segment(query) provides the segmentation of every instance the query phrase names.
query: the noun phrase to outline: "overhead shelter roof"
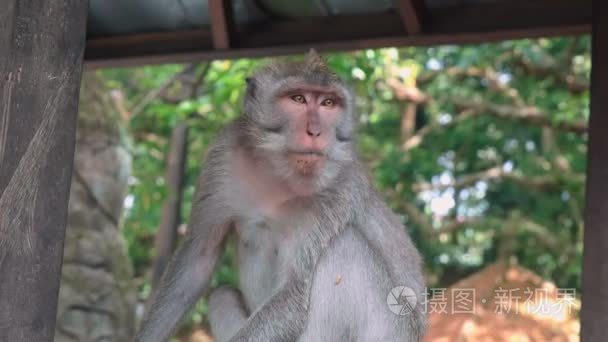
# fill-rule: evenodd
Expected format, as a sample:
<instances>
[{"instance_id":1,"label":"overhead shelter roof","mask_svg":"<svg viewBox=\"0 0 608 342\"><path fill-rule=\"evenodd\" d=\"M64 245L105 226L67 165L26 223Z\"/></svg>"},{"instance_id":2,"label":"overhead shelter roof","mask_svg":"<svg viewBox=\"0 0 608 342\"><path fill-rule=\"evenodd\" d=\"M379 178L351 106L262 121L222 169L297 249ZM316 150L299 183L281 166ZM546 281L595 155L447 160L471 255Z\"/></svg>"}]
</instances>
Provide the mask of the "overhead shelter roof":
<instances>
[{"instance_id":1,"label":"overhead shelter roof","mask_svg":"<svg viewBox=\"0 0 608 342\"><path fill-rule=\"evenodd\" d=\"M302 52L312 47L322 50L344 50L393 46L478 43L481 42L531 37L580 34L591 30L591 0L310 0L306 1L258 0L90 0L85 59L89 67L114 66L153 63L182 62L205 59L252 57Z\"/></svg>"}]
</instances>

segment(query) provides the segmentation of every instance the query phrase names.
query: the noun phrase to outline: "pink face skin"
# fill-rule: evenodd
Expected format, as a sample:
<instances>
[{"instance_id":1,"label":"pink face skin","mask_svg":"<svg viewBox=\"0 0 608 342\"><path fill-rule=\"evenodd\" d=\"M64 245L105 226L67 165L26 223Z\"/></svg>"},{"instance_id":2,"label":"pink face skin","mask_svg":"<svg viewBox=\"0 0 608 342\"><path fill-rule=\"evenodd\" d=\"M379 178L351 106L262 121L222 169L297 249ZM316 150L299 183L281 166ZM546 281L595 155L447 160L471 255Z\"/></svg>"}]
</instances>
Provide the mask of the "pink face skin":
<instances>
[{"instance_id":1,"label":"pink face skin","mask_svg":"<svg viewBox=\"0 0 608 342\"><path fill-rule=\"evenodd\" d=\"M325 152L328 146L332 141L332 134L334 134L334 128L343 110L342 99L330 89L319 87L307 86L289 92L279 97L278 104L281 111L290 115L289 120L292 132L288 161L291 166L302 176L314 176L322 166L325 159Z\"/></svg>"}]
</instances>

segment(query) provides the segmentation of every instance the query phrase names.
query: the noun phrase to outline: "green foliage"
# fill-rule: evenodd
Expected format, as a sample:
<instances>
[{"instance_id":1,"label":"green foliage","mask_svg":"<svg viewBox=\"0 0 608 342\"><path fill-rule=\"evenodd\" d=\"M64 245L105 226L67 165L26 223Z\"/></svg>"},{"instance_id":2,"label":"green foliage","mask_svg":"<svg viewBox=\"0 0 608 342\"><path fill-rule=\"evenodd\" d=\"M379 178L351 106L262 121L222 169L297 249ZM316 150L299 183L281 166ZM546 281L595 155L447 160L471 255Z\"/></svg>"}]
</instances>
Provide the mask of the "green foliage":
<instances>
[{"instance_id":1,"label":"green foliage","mask_svg":"<svg viewBox=\"0 0 608 342\"><path fill-rule=\"evenodd\" d=\"M328 63L357 92L360 129L359 147L376 183L394 209L402 215L425 260L431 286L445 286L499 258L508 257L554 281L561 287L580 288L583 187L586 158L586 135L559 128L562 123L584 122L588 117L588 92L585 88L590 68L589 38L584 37L510 41L495 44L371 50L327 55ZM203 63L186 77L180 78L129 122L134 142L134 165L124 231L138 276L145 276L151 264L154 234L160 221L160 210L165 194L163 177L169 136L177 121L186 121L190 128L186 186L184 195L183 218L188 219L196 179L202 157L213 138L223 126L239 115L245 77L267 60L214 61L207 69ZM159 87L183 68L179 64L129 69L105 70L104 75L110 84L123 90L130 108L141 101L145 94ZM400 128L407 102L398 99L389 81L396 78L404 87L416 87L431 99L417 107L415 135L423 136L419 144L409 149L402 148L405 138ZM234 248L230 247L218 268L213 284L234 284L239 280L233 268ZM476 104L508 106L508 118L500 118L487 109L475 110L462 105L463 101ZM541 123L517 113L530 107L539 110L547 120ZM192 90L192 79L204 77L204 82L193 94L182 96ZM192 319L199 321L203 304ZM461 119L474 112L471 118Z\"/></svg>"}]
</instances>

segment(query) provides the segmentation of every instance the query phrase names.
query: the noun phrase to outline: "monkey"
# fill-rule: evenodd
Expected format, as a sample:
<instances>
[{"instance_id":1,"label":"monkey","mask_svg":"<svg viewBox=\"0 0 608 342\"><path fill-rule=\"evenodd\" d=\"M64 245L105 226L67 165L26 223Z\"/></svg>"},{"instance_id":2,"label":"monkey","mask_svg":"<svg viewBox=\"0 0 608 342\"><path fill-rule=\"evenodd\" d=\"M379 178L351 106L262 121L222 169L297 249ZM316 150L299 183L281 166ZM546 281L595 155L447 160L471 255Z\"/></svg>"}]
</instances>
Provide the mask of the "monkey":
<instances>
[{"instance_id":1,"label":"monkey","mask_svg":"<svg viewBox=\"0 0 608 342\"><path fill-rule=\"evenodd\" d=\"M412 290L420 301L424 291L422 260L400 219L392 212L375 189L357 153L356 138L355 95L345 82L335 74L315 51L311 51L303 60L276 60L247 77L242 114L223 130L209 149L197 184L187 235L168 265L141 325L135 341L166 341L187 310L203 295L209 292L209 282L228 235L236 236L239 288L222 287L212 290L208 300L208 315L211 331L217 341L421 341L426 328L426 318L422 305L411 305L405 314L391 312L386 298L394 287L404 286Z\"/></svg>"}]
</instances>

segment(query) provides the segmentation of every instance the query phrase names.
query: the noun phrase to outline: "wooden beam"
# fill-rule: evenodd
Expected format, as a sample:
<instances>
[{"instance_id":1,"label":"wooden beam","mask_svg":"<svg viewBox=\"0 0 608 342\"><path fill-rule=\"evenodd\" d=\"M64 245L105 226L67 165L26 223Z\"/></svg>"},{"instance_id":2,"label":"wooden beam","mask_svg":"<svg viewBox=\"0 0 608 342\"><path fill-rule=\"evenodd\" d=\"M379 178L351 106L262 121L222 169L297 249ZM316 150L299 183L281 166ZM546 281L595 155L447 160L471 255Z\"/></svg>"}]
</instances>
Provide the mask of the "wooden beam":
<instances>
[{"instance_id":1,"label":"wooden beam","mask_svg":"<svg viewBox=\"0 0 608 342\"><path fill-rule=\"evenodd\" d=\"M173 51L170 45L165 46L164 52L149 54L145 53L137 54L131 54L128 49L119 51L101 48L101 44L96 47L100 49L89 49L94 58L85 59L85 66L89 69L93 69L113 67L130 67L139 65L173 63L183 63L223 59L256 58L305 53L312 47L321 52L358 50L389 47L416 46L428 46L446 44L476 44L514 39L562 36L572 36L586 34L591 31L591 25L583 23L573 25L541 27L507 30L496 32L491 31L478 33L435 34L412 36L382 36L371 38L336 40L301 43L296 40L292 42L273 46L243 47L223 50L201 49L189 49L181 51ZM112 38L113 45L122 45L121 41L123 37ZM180 41L181 32L173 32L176 41ZM141 50L146 50L143 46Z\"/></svg>"},{"instance_id":2,"label":"wooden beam","mask_svg":"<svg viewBox=\"0 0 608 342\"><path fill-rule=\"evenodd\" d=\"M473 44L512 39L573 35L590 32L591 22L591 0L572 1L568 0L535 0L498 3L486 3L441 9L428 9L424 22L424 32L417 35L406 35L402 19L397 13L385 13L361 15L337 16L288 21L272 21L239 26L232 36L230 48L214 50L211 30L197 30L182 32L153 33L105 38L93 38L89 40L85 57L89 67L124 66L142 64L184 62L228 58L251 58L304 52L313 47L319 50L332 51L387 47L448 44ZM518 17L516 21L509 18Z\"/></svg>"},{"instance_id":3,"label":"wooden beam","mask_svg":"<svg viewBox=\"0 0 608 342\"><path fill-rule=\"evenodd\" d=\"M573 35L590 32L591 22L591 11L590 0L571 1L567 0L536 0L481 4L429 10L424 22L424 32L417 35L406 35L401 17L396 13L341 16L277 22L263 22L240 27L233 33L230 48L214 50L211 30L196 30L181 32L152 33L104 38L92 38L88 41L85 59L89 67L127 66L141 64L184 62L229 58L250 58L306 52L312 47L322 51L333 51L388 47L448 44L473 44L512 39ZM516 21L509 18L518 17Z\"/></svg>"},{"instance_id":4,"label":"wooden beam","mask_svg":"<svg viewBox=\"0 0 608 342\"><path fill-rule=\"evenodd\" d=\"M608 120L608 20L608 2L601 0L594 0L593 7L592 56L590 115L588 148L584 248L582 286L581 341L603 341L608 335L608 259L605 254L608 249Z\"/></svg>"},{"instance_id":5,"label":"wooden beam","mask_svg":"<svg viewBox=\"0 0 608 342\"><path fill-rule=\"evenodd\" d=\"M172 54L185 54L195 51L204 51L213 49L211 34L210 30L188 30L190 31L146 33L113 37L88 38L85 51L85 61L107 60L109 55L115 60L127 59L142 56L147 56L151 57Z\"/></svg>"},{"instance_id":6,"label":"wooden beam","mask_svg":"<svg viewBox=\"0 0 608 342\"><path fill-rule=\"evenodd\" d=\"M473 5L465 5L458 7L445 7L432 10L425 25L425 29L431 34L438 33L442 34L449 33L457 34L464 33L482 33L490 31L496 33L506 32L525 29L546 29L546 36L556 36L550 30L554 28L565 27L582 24L591 25L591 0L537 0L533 1L511 1L495 2L491 1L483 2ZM513 38L506 35L504 40Z\"/></svg>"},{"instance_id":7,"label":"wooden beam","mask_svg":"<svg viewBox=\"0 0 608 342\"><path fill-rule=\"evenodd\" d=\"M395 0L395 7L401 18L403 24L406 30L409 35L417 35L422 33L422 27L425 9L425 5L423 0Z\"/></svg>"},{"instance_id":8,"label":"wooden beam","mask_svg":"<svg viewBox=\"0 0 608 342\"><path fill-rule=\"evenodd\" d=\"M210 19L213 43L214 49L227 49L231 47L231 41L234 35L234 24L232 6L231 0L208 0L208 11Z\"/></svg>"},{"instance_id":9,"label":"wooden beam","mask_svg":"<svg viewBox=\"0 0 608 342\"><path fill-rule=\"evenodd\" d=\"M170 149L167 162L166 179L168 194L167 198L164 203L160 226L155 239L155 246L156 256L153 269L153 273L152 286L154 290L158 284L164 270L174 251L177 240L177 229L181 221L181 213L182 193L184 181L185 165L187 154L187 146L188 128L186 124L182 122L177 124L173 131L170 143Z\"/></svg>"},{"instance_id":10,"label":"wooden beam","mask_svg":"<svg viewBox=\"0 0 608 342\"><path fill-rule=\"evenodd\" d=\"M0 341L53 341L69 193L74 149L76 121L86 27L87 1L59 0L42 2L27 0L2 0L0 4Z\"/></svg>"}]
</instances>

